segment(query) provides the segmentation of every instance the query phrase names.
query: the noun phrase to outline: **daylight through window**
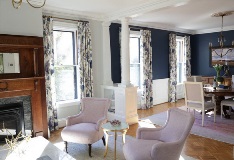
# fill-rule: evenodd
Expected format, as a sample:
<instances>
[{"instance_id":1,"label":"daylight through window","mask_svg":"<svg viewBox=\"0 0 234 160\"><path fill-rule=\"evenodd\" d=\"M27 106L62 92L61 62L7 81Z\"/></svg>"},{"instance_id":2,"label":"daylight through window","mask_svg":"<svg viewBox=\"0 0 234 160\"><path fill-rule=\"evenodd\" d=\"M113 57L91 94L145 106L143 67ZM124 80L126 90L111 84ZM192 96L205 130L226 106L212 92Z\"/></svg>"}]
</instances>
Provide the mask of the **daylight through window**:
<instances>
[{"instance_id":1,"label":"daylight through window","mask_svg":"<svg viewBox=\"0 0 234 160\"><path fill-rule=\"evenodd\" d=\"M55 79L56 97L56 101L62 101L69 100L78 99L79 77L78 58L76 50L76 32L74 31L55 30L53 31L54 37L54 65Z\"/></svg>"}]
</instances>

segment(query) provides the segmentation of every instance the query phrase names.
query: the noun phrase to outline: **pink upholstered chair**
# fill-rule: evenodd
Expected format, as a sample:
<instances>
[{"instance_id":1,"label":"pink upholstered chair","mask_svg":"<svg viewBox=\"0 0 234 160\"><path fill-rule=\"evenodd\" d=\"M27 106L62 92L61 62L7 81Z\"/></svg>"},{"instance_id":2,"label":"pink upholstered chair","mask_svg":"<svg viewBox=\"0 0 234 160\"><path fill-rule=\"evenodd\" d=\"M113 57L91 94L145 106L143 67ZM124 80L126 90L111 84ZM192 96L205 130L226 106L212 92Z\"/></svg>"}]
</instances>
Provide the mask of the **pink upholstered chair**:
<instances>
[{"instance_id":1,"label":"pink upholstered chair","mask_svg":"<svg viewBox=\"0 0 234 160\"><path fill-rule=\"evenodd\" d=\"M176 108L172 108L168 110L168 118L166 123L163 127L155 128L138 128L136 136L136 139L131 140L126 142L123 147L124 157L125 155L126 160L178 160L180 156L182 149L186 139L189 134L195 118L191 113Z\"/></svg>"},{"instance_id":2,"label":"pink upholstered chair","mask_svg":"<svg viewBox=\"0 0 234 160\"><path fill-rule=\"evenodd\" d=\"M101 127L101 125L107 121L107 112L110 105L110 100L106 98L83 98L81 101L81 106L82 112L81 110L80 114L74 116L68 117L66 123L66 127L62 130L61 135L62 138L65 143L65 149L67 153L67 143L70 142L82 144L88 144L89 146L89 155L91 158L91 145L96 142L100 140L102 138L104 144L105 146L105 142L104 133Z\"/></svg>"}]
</instances>

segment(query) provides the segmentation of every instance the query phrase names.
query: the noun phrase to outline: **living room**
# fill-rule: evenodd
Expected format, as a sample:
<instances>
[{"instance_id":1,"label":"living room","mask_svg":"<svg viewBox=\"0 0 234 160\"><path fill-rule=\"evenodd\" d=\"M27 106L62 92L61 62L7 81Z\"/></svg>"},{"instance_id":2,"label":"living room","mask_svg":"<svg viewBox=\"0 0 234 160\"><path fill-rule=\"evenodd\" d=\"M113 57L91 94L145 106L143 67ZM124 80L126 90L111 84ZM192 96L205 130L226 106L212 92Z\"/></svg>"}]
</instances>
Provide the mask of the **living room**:
<instances>
[{"instance_id":1,"label":"living room","mask_svg":"<svg viewBox=\"0 0 234 160\"><path fill-rule=\"evenodd\" d=\"M102 97L103 85L109 85L109 79L113 83L121 83L121 65L119 41L119 29L122 23L118 20L124 17L130 17L134 20L138 20L138 23L133 21L129 21L129 25L136 30L147 29L151 30L152 48L152 58L153 102L154 108L168 101L168 87L170 75L169 64L169 34L172 32L182 36L190 36L191 46L191 75L200 75L210 77L217 75L214 69L210 64L210 55L209 44L212 43L214 47L219 45L217 40L219 36L221 28L221 17L211 17L212 13L234 10L233 3L229 0L225 0L225 2L214 1L208 0L203 3L199 2L185 0L171 1L166 2L158 1L148 1L144 5L139 1L134 5L133 1L127 5L131 5L135 7L129 7L123 8L120 2L115 4L120 7L119 12L113 12L107 17L102 14L91 13L91 10L96 11L97 2L93 3L87 13L82 14L83 10L74 10L75 7L66 9L61 7L62 2L58 2L47 0L46 5L42 8L35 9L24 2L19 9L15 9L12 5L11 1L7 0L0 1L0 34L43 37L43 15L54 17L54 24L57 28L66 26L67 24L71 24L70 28L74 27L78 21L72 22L66 19L89 21L92 35L93 81L93 90L95 97ZM212 10L204 9L208 23L216 25L204 26L201 28L193 29L191 26L196 24L189 25L190 21L186 21L188 28L181 26L168 23L162 24L158 18L158 23L155 25L144 20L144 14L154 12L160 16L165 15L164 19L168 19L173 14L168 14L177 8L177 10L186 9L186 3L192 3L195 8L190 8L192 19L198 20L201 17L193 17L194 14L205 5L210 3ZM67 103L58 103L58 122L60 127L64 126L66 117L79 112L79 100L74 100ZM229 46L232 44L234 31L232 21L234 15L224 16L224 35L226 40L225 45ZM109 36L106 37L103 21L110 23ZM178 86L178 94L183 98L183 90ZM182 19L182 17L175 17L172 19ZM149 16L149 22L154 20ZM230 68L230 73L233 73L233 68ZM52 7L54 2L57 7ZM83 6L85 2L80 2ZM166 11L161 13L159 11ZM218 6L212 6L216 4ZM129 11L126 9L132 9Z\"/></svg>"}]
</instances>

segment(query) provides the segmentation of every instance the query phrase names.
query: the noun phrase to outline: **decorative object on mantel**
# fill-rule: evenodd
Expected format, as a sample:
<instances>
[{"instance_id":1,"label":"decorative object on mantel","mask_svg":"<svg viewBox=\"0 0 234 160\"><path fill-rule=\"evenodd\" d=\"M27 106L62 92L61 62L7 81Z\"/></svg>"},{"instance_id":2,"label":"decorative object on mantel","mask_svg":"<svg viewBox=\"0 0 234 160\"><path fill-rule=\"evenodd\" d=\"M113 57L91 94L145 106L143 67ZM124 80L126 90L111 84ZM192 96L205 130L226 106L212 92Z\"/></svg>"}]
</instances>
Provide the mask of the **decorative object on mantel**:
<instances>
[{"instance_id":1,"label":"decorative object on mantel","mask_svg":"<svg viewBox=\"0 0 234 160\"><path fill-rule=\"evenodd\" d=\"M41 8L45 5L46 1L47 0L41 0L42 2L42 4L35 5L29 1L32 1L30 0L26 0L31 7L36 8ZM21 5L23 0L12 0L12 4L15 9L21 8L20 7Z\"/></svg>"},{"instance_id":2,"label":"decorative object on mantel","mask_svg":"<svg viewBox=\"0 0 234 160\"><path fill-rule=\"evenodd\" d=\"M216 71L216 81L222 83L224 80L224 78L220 76L220 72L222 69L223 65L219 64L214 65L213 67Z\"/></svg>"}]
</instances>

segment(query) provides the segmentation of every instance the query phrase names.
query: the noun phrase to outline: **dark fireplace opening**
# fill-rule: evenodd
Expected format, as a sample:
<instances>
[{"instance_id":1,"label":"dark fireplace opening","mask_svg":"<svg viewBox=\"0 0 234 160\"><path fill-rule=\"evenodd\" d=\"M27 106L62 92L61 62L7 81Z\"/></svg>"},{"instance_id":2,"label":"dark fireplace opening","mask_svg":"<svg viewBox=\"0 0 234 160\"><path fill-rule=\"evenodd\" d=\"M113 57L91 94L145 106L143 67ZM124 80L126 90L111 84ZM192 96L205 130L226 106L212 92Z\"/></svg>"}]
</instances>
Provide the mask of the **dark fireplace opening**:
<instances>
[{"instance_id":1,"label":"dark fireplace opening","mask_svg":"<svg viewBox=\"0 0 234 160\"><path fill-rule=\"evenodd\" d=\"M25 135L24 116L23 102L19 102L18 103L0 104L0 141L3 142L7 136L10 138L12 137L10 136L17 136L20 132L21 131L23 136L24 135Z\"/></svg>"}]
</instances>

